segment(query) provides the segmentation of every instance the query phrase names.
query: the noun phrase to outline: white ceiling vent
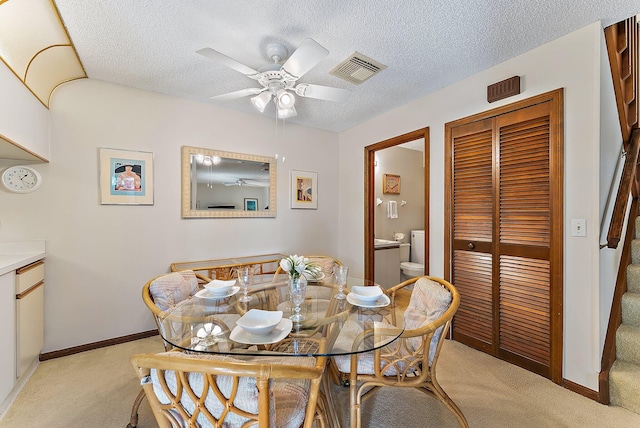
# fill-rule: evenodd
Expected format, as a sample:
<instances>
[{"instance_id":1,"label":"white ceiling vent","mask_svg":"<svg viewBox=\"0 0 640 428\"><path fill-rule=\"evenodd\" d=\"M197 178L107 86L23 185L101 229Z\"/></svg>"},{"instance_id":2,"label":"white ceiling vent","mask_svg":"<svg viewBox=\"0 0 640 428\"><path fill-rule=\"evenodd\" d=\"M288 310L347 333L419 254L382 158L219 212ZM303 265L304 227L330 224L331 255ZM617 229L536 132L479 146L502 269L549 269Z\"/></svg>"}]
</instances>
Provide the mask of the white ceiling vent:
<instances>
[{"instance_id":1,"label":"white ceiling vent","mask_svg":"<svg viewBox=\"0 0 640 428\"><path fill-rule=\"evenodd\" d=\"M355 84L359 84L386 68L386 66L368 57L357 52L354 52L351 56L336 66L330 73L331 74Z\"/></svg>"}]
</instances>

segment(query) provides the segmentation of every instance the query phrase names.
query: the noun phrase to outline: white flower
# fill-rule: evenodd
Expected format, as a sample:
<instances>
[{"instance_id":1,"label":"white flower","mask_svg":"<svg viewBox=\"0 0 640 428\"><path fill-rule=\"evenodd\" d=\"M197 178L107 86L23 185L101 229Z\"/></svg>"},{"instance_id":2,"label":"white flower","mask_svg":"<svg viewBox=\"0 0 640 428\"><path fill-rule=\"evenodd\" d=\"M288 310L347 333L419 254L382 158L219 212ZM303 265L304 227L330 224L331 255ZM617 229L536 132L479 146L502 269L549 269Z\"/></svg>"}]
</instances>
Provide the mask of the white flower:
<instances>
[{"instance_id":1,"label":"white flower","mask_svg":"<svg viewBox=\"0 0 640 428\"><path fill-rule=\"evenodd\" d=\"M319 273L321 269L313 263L309 261L309 259L303 256L293 255L288 256L288 257L281 259L279 264L282 270L288 274L292 278L299 278L303 273L307 273L316 278Z\"/></svg>"},{"instance_id":2,"label":"white flower","mask_svg":"<svg viewBox=\"0 0 640 428\"><path fill-rule=\"evenodd\" d=\"M292 265L291 261L289 258L285 258L280 260L280 266L284 272L290 272Z\"/></svg>"}]
</instances>

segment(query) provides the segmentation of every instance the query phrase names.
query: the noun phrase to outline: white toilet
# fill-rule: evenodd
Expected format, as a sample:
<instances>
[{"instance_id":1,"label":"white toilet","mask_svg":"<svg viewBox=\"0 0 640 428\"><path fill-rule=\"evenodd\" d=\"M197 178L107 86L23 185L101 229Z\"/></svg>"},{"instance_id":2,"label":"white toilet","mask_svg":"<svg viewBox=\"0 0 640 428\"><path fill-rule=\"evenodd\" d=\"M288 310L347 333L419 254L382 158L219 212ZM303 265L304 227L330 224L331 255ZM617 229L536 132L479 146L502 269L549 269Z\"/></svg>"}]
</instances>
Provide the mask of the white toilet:
<instances>
[{"instance_id":1,"label":"white toilet","mask_svg":"<svg viewBox=\"0 0 640 428\"><path fill-rule=\"evenodd\" d=\"M411 230L411 244L400 244L400 267L403 281L413 277L424 275L424 244L425 234L424 230Z\"/></svg>"}]
</instances>

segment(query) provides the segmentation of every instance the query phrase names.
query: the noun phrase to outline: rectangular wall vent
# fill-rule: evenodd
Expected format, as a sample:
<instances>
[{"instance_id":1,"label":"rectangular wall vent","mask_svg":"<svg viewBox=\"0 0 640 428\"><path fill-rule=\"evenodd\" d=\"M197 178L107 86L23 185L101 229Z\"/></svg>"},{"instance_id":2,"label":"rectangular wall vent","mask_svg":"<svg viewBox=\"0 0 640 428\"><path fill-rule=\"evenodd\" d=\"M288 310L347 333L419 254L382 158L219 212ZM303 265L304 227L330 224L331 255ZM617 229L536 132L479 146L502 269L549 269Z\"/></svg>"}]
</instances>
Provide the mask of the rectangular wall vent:
<instances>
[{"instance_id":1,"label":"rectangular wall vent","mask_svg":"<svg viewBox=\"0 0 640 428\"><path fill-rule=\"evenodd\" d=\"M331 74L355 84L359 84L386 68L386 66L368 57L357 52L354 52L351 56L336 66L330 73Z\"/></svg>"},{"instance_id":2,"label":"rectangular wall vent","mask_svg":"<svg viewBox=\"0 0 640 428\"><path fill-rule=\"evenodd\" d=\"M488 86L487 89L487 100L489 103L493 102L515 95L520 94L521 90L520 85L520 76L514 76L512 77Z\"/></svg>"}]
</instances>

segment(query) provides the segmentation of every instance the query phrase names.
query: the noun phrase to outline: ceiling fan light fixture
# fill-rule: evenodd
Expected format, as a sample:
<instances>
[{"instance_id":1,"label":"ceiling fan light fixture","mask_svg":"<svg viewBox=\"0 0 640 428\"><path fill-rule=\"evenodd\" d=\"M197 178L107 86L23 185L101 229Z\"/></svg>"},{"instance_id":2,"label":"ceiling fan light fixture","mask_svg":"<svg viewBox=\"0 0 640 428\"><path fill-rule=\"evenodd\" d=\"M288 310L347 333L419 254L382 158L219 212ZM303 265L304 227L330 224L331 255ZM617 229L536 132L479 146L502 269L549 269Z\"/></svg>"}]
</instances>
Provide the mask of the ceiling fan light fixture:
<instances>
[{"instance_id":1,"label":"ceiling fan light fixture","mask_svg":"<svg viewBox=\"0 0 640 428\"><path fill-rule=\"evenodd\" d=\"M267 105L270 101L272 96L270 92L266 91L265 91L250 99L256 109L262 113L263 113Z\"/></svg>"},{"instance_id":2,"label":"ceiling fan light fixture","mask_svg":"<svg viewBox=\"0 0 640 428\"><path fill-rule=\"evenodd\" d=\"M278 107L277 110L277 115L279 119L287 119L293 117L295 117L297 114L296 108L292 106L291 108L285 109Z\"/></svg>"},{"instance_id":3,"label":"ceiling fan light fixture","mask_svg":"<svg viewBox=\"0 0 640 428\"><path fill-rule=\"evenodd\" d=\"M289 109L293 107L295 103L295 96L291 93L283 89L279 89L276 93L276 97L279 107L283 109Z\"/></svg>"}]
</instances>

